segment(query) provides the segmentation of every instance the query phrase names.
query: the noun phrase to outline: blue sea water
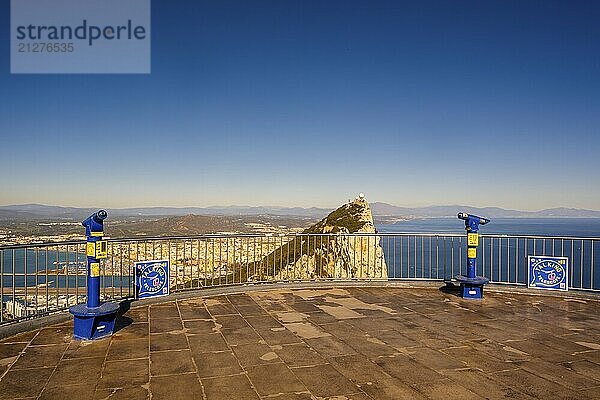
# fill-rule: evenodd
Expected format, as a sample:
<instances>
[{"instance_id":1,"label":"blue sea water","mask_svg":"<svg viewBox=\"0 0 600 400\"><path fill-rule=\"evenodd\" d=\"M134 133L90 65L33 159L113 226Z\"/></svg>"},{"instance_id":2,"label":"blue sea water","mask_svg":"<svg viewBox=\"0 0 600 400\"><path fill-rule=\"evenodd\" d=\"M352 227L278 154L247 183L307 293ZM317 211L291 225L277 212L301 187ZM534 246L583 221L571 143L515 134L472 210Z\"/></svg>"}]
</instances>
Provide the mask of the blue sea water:
<instances>
[{"instance_id":1,"label":"blue sea water","mask_svg":"<svg viewBox=\"0 0 600 400\"><path fill-rule=\"evenodd\" d=\"M478 273L498 282L526 284L528 279L528 256L542 256L567 257L569 264L569 287L575 288L600 290L600 226L600 219L548 218L500 218L492 220L489 224L480 227L480 234L507 235L506 237L481 238L477 254ZM398 222L394 224L377 226L379 233L400 233L409 234L401 237L393 236L382 236L381 240L390 279L448 279L459 274L466 274L466 245L464 223L457 218L432 218ZM419 236L423 233L434 233L437 237Z\"/></svg>"},{"instance_id":2,"label":"blue sea water","mask_svg":"<svg viewBox=\"0 0 600 400\"><path fill-rule=\"evenodd\" d=\"M495 218L488 224L480 227L480 234L533 235L547 236L592 237L600 238L600 218ZM378 231L384 233L464 233L464 222L456 218L431 218L403 221L393 224L377 226Z\"/></svg>"}]
</instances>

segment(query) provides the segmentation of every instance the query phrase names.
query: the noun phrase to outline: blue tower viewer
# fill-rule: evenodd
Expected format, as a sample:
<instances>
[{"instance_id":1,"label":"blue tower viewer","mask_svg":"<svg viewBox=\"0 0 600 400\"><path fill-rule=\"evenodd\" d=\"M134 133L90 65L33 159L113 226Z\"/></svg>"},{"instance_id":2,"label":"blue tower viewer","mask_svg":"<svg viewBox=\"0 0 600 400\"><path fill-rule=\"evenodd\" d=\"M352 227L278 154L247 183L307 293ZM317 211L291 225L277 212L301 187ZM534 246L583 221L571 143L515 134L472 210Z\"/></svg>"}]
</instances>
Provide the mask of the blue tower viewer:
<instances>
[{"instance_id":1,"label":"blue tower viewer","mask_svg":"<svg viewBox=\"0 0 600 400\"><path fill-rule=\"evenodd\" d=\"M80 304L70 307L70 313L74 315L74 337L79 339L90 340L98 339L106 336L110 336L113 332L116 318L119 308L118 304L110 302L100 303L100 259L107 258L107 242L103 239L103 222L107 217L107 212L104 210L100 210L83 221L82 224L86 229L86 233L87 241L86 245L87 267L87 304Z\"/></svg>"},{"instance_id":2,"label":"blue tower viewer","mask_svg":"<svg viewBox=\"0 0 600 400\"><path fill-rule=\"evenodd\" d=\"M477 249L479 242L479 236L478 231L480 225L484 225L490 222L489 219L466 213L460 211L458 218L465 221L465 229L467 232L467 276L461 275L454 277L460 284L462 297L466 299L479 299L483 298L483 286L489 282L489 279L476 275L477 259Z\"/></svg>"}]
</instances>

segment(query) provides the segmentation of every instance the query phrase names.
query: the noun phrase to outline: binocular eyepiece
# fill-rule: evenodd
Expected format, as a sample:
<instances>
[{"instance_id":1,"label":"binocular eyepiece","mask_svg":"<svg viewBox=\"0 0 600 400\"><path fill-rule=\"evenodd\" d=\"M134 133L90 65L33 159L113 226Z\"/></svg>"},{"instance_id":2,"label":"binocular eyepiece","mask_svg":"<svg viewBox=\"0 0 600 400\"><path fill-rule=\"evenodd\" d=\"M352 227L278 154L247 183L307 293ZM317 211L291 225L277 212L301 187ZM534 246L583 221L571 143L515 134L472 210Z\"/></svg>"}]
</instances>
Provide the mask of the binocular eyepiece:
<instances>
[{"instance_id":1,"label":"binocular eyepiece","mask_svg":"<svg viewBox=\"0 0 600 400\"><path fill-rule=\"evenodd\" d=\"M107 212L104 210L98 210L93 216L97 223L98 222L102 221L107 218Z\"/></svg>"},{"instance_id":2,"label":"binocular eyepiece","mask_svg":"<svg viewBox=\"0 0 600 400\"><path fill-rule=\"evenodd\" d=\"M457 216L458 216L459 219L467 221L470 220L478 220L478 224L483 225L484 225L490 222L490 220L489 219L470 214L463 212L459 212Z\"/></svg>"},{"instance_id":3,"label":"binocular eyepiece","mask_svg":"<svg viewBox=\"0 0 600 400\"><path fill-rule=\"evenodd\" d=\"M83 222L82 220L82 225L92 231L102 231L103 220L107 218L107 212L104 210L100 210L86 218Z\"/></svg>"}]
</instances>

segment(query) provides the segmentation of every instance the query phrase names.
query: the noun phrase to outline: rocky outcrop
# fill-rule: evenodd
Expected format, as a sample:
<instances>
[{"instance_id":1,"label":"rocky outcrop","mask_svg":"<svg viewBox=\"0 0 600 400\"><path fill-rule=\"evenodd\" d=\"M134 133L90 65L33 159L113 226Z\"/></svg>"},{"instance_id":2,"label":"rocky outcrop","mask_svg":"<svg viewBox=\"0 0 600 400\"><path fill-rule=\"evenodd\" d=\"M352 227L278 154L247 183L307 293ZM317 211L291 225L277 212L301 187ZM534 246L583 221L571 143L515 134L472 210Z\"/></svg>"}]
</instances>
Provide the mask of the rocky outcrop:
<instances>
[{"instance_id":1,"label":"rocky outcrop","mask_svg":"<svg viewBox=\"0 0 600 400\"><path fill-rule=\"evenodd\" d=\"M374 226L371 210L367 201L361 196L352 201L338 208L321 221L305 230L302 235L297 236L268 255L261 263L265 267L262 277L276 280L337 279L387 279L387 269L382 248Z\"/></svg>"}]
</instances>

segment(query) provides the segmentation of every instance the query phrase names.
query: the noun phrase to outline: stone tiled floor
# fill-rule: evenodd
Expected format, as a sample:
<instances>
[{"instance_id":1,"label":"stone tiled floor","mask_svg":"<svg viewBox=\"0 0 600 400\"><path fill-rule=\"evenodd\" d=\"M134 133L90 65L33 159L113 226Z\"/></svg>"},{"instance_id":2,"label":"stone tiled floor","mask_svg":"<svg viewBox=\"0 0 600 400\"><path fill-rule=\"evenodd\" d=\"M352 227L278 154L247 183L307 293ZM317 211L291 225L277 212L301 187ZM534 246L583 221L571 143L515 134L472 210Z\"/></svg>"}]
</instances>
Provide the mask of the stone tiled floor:
<instances>
[{"instance_id":1,"label":"stone tiled floor","mask_svg":"<svg viewBox=\"0 0 600 400\"><path fill-rule=\"evenodd\" d=\"M300 399L492 399L600 399L600 304L595 301L509 294L487 293L485 301L467 301L433 289L373 288L350 288L257 291L249 293L174 301L130 309L122 319L127 324L111 338L91 343L72 340L71 322L8 338L0 343L0 398L77 399Z\"/></svg>"}]
</instances>

